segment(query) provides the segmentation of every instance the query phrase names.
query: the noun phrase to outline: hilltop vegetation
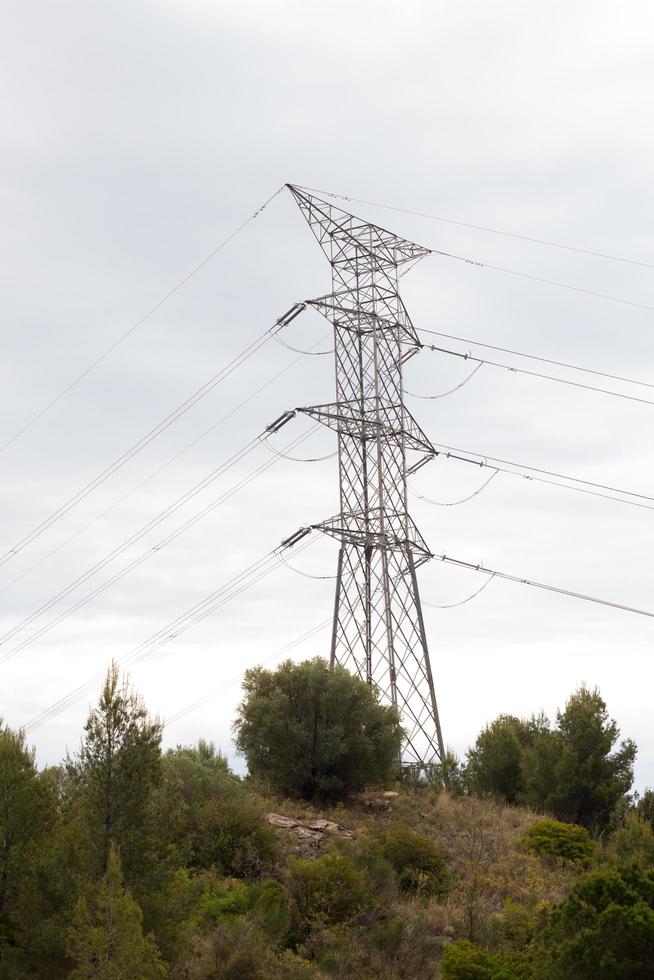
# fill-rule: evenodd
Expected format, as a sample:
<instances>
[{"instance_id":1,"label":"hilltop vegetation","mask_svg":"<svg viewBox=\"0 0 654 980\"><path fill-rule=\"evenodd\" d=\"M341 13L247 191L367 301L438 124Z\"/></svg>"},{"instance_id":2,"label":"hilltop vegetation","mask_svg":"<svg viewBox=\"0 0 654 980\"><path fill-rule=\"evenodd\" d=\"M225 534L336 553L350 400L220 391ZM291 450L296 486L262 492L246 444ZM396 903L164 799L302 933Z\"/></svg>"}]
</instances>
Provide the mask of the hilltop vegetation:
<instances>
[{"instance_id":1,"label":"hilltop vegetation","mask_svg":"<svg viewBox=\"0 0 654 980\"><path fill-rule=\"evenodd\" d=\"M39 771L22 734L0 725L0 980L109 980L169 977L181 980L324 980L338 976L369 980L619 980L649 978L654 957L654 792L630 798L635 745L623 740L599 693L580 688L555 719L501 717L483 730L463 762L450 756L427 782L398 781L399 719L361 682L316 660L247 674L236 730L237 742L248 758L251 776L240 780L208 741L161 751L162 726L113 666L84 728L79 750L57 767Z\"/></svg>"}]
</instances>

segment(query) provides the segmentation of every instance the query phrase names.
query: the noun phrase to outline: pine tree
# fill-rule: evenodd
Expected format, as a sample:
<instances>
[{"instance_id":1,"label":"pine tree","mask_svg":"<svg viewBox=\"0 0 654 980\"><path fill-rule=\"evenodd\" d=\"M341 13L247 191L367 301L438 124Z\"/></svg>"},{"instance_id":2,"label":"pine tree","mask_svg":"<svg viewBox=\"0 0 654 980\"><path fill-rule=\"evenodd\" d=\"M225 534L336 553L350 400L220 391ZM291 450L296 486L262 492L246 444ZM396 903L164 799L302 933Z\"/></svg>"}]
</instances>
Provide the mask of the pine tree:
<instances>
[{"instance_id":1,"label":"pine tree","mask_svg":"<svg viewBox=\"0 0 654 980\"><path fill-rule=\"evenodd\" d=\"M107 869L90 902L82 898L78 902L68 934L68 954L76 965L69 975L70 980L154 980L165 975L167 971L152 937L143 935L141 910L129 891L124 886L118 850L111 844L107 858Z\"/></svg>"},{"instance_id":2,"label":"pine tree","mask_svg":"<svg viewBox=\"0 0 654 980\"><path fill-rule=\"evenodd\" d=\"M91 711L85 727L80 750L76 759L69 761L69 773L76 785L91 857L91 873L102 874L107 868L111 845L115 842L120 848L122 864L128 882L133 888L148 868L156 837L152 803L154 792L161 780L161 722L150 718L140 696L131 689L127 678L120 679L118 667L114 662L108 671L97 707Z\"/></svg>"},{"instance_id":3,"label":"pine tree","mask_svg":"<svg viewBox=\"0 0 654 980\"><path fill-rule=\"evenodd\" d=\"M21 908L24 903L24 895L33 871L34 857L52 822L56 802L49 779L39 774L36 768L34 750L27 747L22 731L13 732L0 721L0 951L4 944L15 945L20 930Z\"/></svg>"},{"instance_id":4,"label":"pine tree","mask_svg":"<svg viewBox=\"0 0 654 980\"><path fill-rule=\"evenodd\" d=\"M624 800L633 783L633 765L637 748L629 738L618 745L620 733L617 723L609 717L605 703L597 689L591 690L582 685L569 699L563 712L557 713L557 730L542 733L523 757L523 771L525 782L525 802L529 805L547 810L560 820L581 824L591 830L606 827L617 805Z\"/></svg>"}]
</instances>

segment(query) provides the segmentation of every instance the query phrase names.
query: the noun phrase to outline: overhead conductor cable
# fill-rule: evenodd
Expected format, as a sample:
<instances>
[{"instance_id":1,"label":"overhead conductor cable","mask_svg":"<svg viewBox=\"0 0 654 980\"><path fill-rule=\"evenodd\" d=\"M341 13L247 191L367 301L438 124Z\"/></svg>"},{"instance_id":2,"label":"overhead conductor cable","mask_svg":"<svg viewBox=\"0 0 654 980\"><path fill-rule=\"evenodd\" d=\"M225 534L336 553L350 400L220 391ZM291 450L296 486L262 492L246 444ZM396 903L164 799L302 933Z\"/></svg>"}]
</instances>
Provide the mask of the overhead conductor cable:
<instances>
[{"instance_id":1,"label":"overhead conductor cable","mask_svg":"<svg viewBox=\"0 0 654 980\"><path fill-rule=\"evenodd\" d=\"M255 220L272 201L284 188L282 186L251 214L232 232L224 239L150 309L113 343L80 374L62 390L59 394L40 410L18 431L0 447L0 453L9 447L56 404L61 400L102 362L188 282L251 222Z\"/></svg>"}]
</instances>

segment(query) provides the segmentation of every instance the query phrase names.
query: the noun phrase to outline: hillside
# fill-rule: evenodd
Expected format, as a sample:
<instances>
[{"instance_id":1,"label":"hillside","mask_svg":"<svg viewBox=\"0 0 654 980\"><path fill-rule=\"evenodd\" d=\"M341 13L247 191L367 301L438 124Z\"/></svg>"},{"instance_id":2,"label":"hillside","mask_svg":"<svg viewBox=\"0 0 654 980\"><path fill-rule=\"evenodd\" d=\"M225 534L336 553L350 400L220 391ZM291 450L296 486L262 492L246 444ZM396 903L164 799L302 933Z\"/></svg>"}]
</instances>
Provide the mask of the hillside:
<instances>
[{"instance_id":1,"label":"hillside","mask_svg":"<svg viewBox=\"0 0 654 980\"><path fill-rule=\"evenodd\" d=\"M39 770L24 733L0 726L0 980L330 980L649 980L654 959L654 792L632 797L634 744L620 737L599 693L582 688L571 696L553 726L542 716L525 720L503 715L481 731L464 764L450 756L431 770L430 782L398 781L402 732L397 715L364 681L315 660L246 674L246 695L235 728L237 746L246 754L250 776L238 778L210 741L162 750L162 726L113 664L83 730L79 751L57 766Z\"/></svg>"},{"instance_id":2,"label":"hillside","mask_svg":"<svg viewBox=\"0 0 654 980\"><path fill-rule=\"evenodd\" d=\"M303 954L320 959L328 968L315 976L436 978L440 975L438 966L443 948L456 939L466 939L499 949L506 937L502 933L528 931L532 922L550 906L560 902L583 872L571 863L538 857L521 845L525 832L541 816L525 808L499 804L489 800L397 785L393 791L364 793L334 807L320 808L279 797L261 797L259 803L269 820L277 825L276 814L297 822L296 827L275 827L281 851L277 873L283 877L293 859L313 860L335 852L357 855L360 842L382 831L404 830L433 841L444 860L449 881L444 895L425 896L392 888L386 880L380 890L380 908L361 916L349 926L321 929L306 941ZM396 923L391 942L379 927L380 918ZM342 837L335 828L311 830L327 821L349 833Z\"/></svg>"}]
</instances>

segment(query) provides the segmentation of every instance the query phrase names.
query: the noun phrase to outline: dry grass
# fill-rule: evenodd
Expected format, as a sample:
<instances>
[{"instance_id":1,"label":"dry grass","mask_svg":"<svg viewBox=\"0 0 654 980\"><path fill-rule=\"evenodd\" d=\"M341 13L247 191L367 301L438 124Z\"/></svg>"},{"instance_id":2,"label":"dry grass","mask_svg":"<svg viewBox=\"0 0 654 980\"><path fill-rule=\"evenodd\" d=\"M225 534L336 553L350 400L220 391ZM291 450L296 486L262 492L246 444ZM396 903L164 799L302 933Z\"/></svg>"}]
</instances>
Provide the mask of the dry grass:
<instances>
[{"instance_id":1,"label":"dry grass","mask_svg":"<svg viewBox=\"0 0 654 980\"><path fill-rule=\"evenodd\" d=\"M557 903L564 897L579 873L568 867L546 862L521 848L520 841L525 831L540 815L526 809L498 804L493 801L471 797L455 797L445 792L436 793L428 790L400 788L399 795L391 801L390 809L386 809L379 794L369 792L343 805L321 809L302 802L268 797L263 802L267 809L301 820L322 816L335 821L359 835L373 822L397 822L437 842L445 856L452 875L452 887L444 900L431 900L427 908L428 917L443 937L478 940L489 921L500 915L508 899L520 905ZM286 857L294 854L308 856L306 844L294 838L291 831L282 834L282 846ZM331 846L332 842L326 837L319 849Z\"/></svg>"}]
</instances>

